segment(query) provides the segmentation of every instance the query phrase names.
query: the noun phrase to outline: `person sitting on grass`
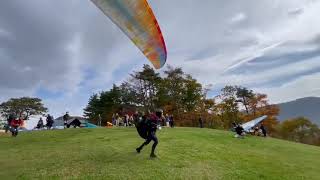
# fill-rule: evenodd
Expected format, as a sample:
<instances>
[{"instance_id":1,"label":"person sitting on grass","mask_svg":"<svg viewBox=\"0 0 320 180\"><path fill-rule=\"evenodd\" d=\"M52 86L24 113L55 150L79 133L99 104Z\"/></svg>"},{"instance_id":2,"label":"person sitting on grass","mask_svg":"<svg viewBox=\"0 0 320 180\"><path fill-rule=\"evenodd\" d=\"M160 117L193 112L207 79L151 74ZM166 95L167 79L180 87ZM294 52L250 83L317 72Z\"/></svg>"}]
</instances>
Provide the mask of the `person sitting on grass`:
<instances>
[{"instance_id":1,"label":"person sitting on grass","mask_svg":"<svg viewBox=\"0 0 320 180\"><path fill-rule=\"evenodd\" d=\"M42 129L44 125L42 118L40 116L40 118L37 124L36 129Z\"/></svg>"},{"instance_id":2,"label":"person sitting on grass","mask_svg":"<svg viewBox=\"0 0 320 180\"><path fill-rule=\"evenodd\" d=\"M236 133L235 137L238 138L243 138L244 136L244 130L242 126L238 124L234 123L232 123L234 127L234 129Z\"/></svg>"},{"instance_id":3,"label":"person sitting on grass","mask_svg":"<svg viewBox=\"0 0 320 180\"><path fill-rule=\"evenodd\" d=\"M73 122L72 125L73 123L74 128L80 127L79 128L81 127L81 123L79 119L76 118Z\"/></svg>"},{"instance_id":4,"label":"person sitting on grass","mask_svg":"<svg viewBox=\"0 0 320 180\"><path fill-rule=\"evenodd\" d=\"M67 128L71 128L69 127L72 126L75 128L79 127L80 129L81 127L81 123L79 119L77 118L75 119L69 124L67 124Z\"/></svg>"}]
</instances>

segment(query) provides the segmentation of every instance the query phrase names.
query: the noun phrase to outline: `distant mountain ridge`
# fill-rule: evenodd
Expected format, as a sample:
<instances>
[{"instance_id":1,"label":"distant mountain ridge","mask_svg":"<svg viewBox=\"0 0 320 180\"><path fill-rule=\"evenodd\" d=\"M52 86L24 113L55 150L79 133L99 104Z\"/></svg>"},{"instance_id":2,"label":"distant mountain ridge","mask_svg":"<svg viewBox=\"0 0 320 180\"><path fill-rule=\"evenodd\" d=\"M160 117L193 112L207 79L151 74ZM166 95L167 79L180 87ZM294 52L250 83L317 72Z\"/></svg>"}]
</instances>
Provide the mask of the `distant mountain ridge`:
<instances>
[{"instance_id":1,"label":"distant mountain ridge","mask_svg":"<svg viewBox=\"0 0 320 180\"><path fill-rule=\"evenodd\" d=\"M302 98L292 101L278 104L280 111L278 118L281 121L297 117L305 117L312 121L320 126L320 98L318 97L305 97L307 98Z\"/></svg>"}]
</instances>

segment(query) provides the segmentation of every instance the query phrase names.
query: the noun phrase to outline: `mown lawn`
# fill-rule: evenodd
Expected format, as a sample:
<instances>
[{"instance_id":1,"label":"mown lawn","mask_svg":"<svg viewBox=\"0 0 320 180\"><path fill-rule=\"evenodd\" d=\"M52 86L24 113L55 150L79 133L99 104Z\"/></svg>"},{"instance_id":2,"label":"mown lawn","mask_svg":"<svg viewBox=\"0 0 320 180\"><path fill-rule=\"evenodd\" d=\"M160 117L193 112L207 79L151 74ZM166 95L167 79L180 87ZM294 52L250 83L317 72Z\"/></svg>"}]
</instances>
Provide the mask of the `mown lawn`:
<instances>
[{"instance_id":1,"label":"mown lawn","mask_svg":"<svg viewBox=\"0 0 320 180\"><path fill-rule=\"evenodd\" d=\"M295 179L320 179L320 148L318 147L294 143L270 138L248 137L241 139L233 138L233 134L229 132L207 129L187 128L164 129L157 133L160 141L157 151L159 158L153 160L149 158L151 146L146 147L140 155L135 152L135 148L144 141L136 134L135 128L118 128L112 129L103 128L99 129L75 129L21 133L16 139L9 136L0 136L0 179L101 179L230 179L286 179L290 180Z\"/></svg>"}]
</instances>

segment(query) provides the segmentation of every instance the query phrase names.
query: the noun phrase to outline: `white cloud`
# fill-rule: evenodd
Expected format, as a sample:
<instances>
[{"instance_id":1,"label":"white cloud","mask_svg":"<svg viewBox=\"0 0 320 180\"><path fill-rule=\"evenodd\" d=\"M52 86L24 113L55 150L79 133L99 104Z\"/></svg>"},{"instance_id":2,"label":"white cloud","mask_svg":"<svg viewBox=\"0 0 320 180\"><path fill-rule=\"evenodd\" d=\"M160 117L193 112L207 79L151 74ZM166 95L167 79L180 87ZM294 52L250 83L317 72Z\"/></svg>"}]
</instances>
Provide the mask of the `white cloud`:
<instances>
[{"instance_id":1,"label":"white cloud","mask_svg":"<svg viewBox=\"0 0 320 180\"><path fill-rule=\"evenodd\" d=\"M3 37L7 37L11 36L11 33L0 27L0 38L2 36Z\"/></svg>"},{"instance_id":2,"label":"white cloud","mask_svg":"<svg viewBox=\"0 0 320 180\"><path fill-rule=\"evenodd\" d=\"M247 16L243 13L239 13L235 15L230 19L230 23L233 24L239 23L245 20L246 18L247 20Z\"/></svg>"},{"instance_id":3,"label":"white cloud","mask_svg":"<svg viewBox=\"0 0 320 180\"><path fill-rule=\"evenodd\" d=\"M308 72L320 67L317 57L291 62L281 55L299 52L303 53L320 48L316 42L320 32L320 25L317 18L320 7L320 1L306 0L286 0L278 1L262 0L258 2L254 0L242 1L233 0L229 1L209 0L204 0L200 3L193 0L176 1L168 0L149 0L155 13L164 35L168 51L168 63L180 67L206 84L211 84L217 88L226 84L234 84L245 85L269 93L274 101L278 99L283 100L306 95L305 91L297 86L301 86L301 82L308 80L310 85L315 84L318 79L307 76ZM0 91L5 97L28 95L35 95L36 90L40 87L52 91L65 93L63 97L54 99L46 98L45 101L55 114L63 113L68 110L77 114L81 113L91 93L100 91L128 77L128 73L148 62L142 54L118 28L94 6L88 1L44 1L31 0L24 4L16 0L0 2L0 23L0 39L6 34L15 37L15 41L0 41L0 72L2 78L9 68L13 75L10 81L0 79ZM263 58L278 57L272 61L287 62L284 64L271 66ZM276 83L284 86L278 90L270 85ZM256 68L267 64L269 69L261 70ZM251 63L260 57L259 64ZM312 92L320 95L316 88ZM60 9L59 13L51 9ZM24 18L19 22L22 13ZM91 77L87 79L88 72ZM243 72L240 74L233 71Z\"/></svg>"},{"instance_id":4,"label":"white cloud","mask_svg":"<svg viewBox=\"0 0 320 180\"><path fill-rule=\"evenodd\" d=\"M272 103L278 103L285 102L300 98L305 97L311 96L320 97L320 83L316 83L320 81L320 73L316 73L310 75L302 76L298 78L293 81L286 83L279 87L267 88L259 88L255 89L256 91L261 92L268 94L269 98Z\"/></svg>"},{"instance_id":5,"label":"white cloud","mask_svg":"<svg viewBox=\"0 0 320 180\"><path fill-rule=\"evenodd\" d=\"M235 60L238 61L234 64L228 67L224 72L226 72L241 66L243 64L249 62L254 59L264 56L267 52L276 48L283 44L285 42L279 42L274 44L273 44L266 47L262 47L261 49L258 49L254 51L251 50L250 53L249 57L245 57L240 59ZM252 53L253 52L255 53Z\"/></svg>"}]
</instances>

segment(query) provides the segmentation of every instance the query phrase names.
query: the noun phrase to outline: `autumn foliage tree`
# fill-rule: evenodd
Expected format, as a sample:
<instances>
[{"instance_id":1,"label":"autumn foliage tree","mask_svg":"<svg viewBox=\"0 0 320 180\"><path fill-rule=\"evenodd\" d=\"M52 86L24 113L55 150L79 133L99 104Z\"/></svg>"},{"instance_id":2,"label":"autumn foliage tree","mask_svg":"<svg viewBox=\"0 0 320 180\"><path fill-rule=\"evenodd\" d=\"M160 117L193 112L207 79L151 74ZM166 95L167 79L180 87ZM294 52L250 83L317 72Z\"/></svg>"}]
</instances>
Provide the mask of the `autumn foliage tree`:
<instances>
[{"instance_id":1,"label":"autumn foliage tree","mask_svg":"<svg viewBox=\"0 0 320 180\"><path fill-rule=\"evenodd\" d=\"M84 110L84 115L93 121L95 120L99 114L105 119L111 119L110 114L115 113L121 113L121 110L127 107L134 107L138 110L141 110L145 112L153 111L157 108L161 108L165 110L165 113L173 114L177 125L191 126L192 124L189 117L195 117L194 114L199 111L200 107L206 99L203 93L203 87L199 82L190 75L183 72L181 68L175 68L168 66L167 70L165 70L163 76L156 72L149 65L144 65L143 70L134 72L129 79L121 84L120 86L114 85L112 89L95 94L90 98L87 106Z\"/></svg>"},{"instance_id":2,"label":"autumn foliage tree","mask_svg":"<svg viewBox=\"0 0 320 180\"><path fill-rule=\"evenodd\" d=\"M315 145L320 145L320 129L314 124L309 120L303 117L297 117L299 118L289 119L283 122L278 126L277 131L277 137L288 140L298 142Z\"/></svg>"},{"instance_id":3,"label":"autumn foliage tree","mask_svg":"<svg viewBox=\"0 0 320 180\"><path fill-rule=\"evenodd\" d=\"M208 93L210 89L200 83L190 75L186 73L180 68L169 66L161 74L148 65L144 65L141 71L133 72L128 80L122 82L119 86L115 85L109 90L94 94L90 98L87 106L84 110L84 114L94 123L100 114L104 123L111 120L112 114L117 113L122 113L124 109L128 109L142 111L146 112L155 110L157 108L162 108L165 114L173 115L175 120L175 124L179 126L199 126L199 117L203 120L205 126L210 128L227 129L231 127L233 122L244 123L264 115L268 116L263 122L270 136L311 144L319 144L319 129L309 121L303 118L289 120L279 124L278 118L279 110L278 106L270 103L267 95L256 92L246 87L238 86L225 86L218 95L213 98L208 98Z\"/></svg>"},{"instance_id":4,"label":"autumn foliage tree","mask_svg":"<svg viewBox=\"0 0 320 180\"><path fill-rule=\"evenodd\" d=\"M257 94L253 94L251 98L248 100L248 104L249 114L248 114L244 116L244 120L247 121L260 117L264 115L267 115L266 121L265 119L263 123L264 125L268 130L270 134L271 133L275 131L275 127L278 123L278 121L277 117L279 114L279 107L276 105L269 104L267 97L267 95L265 94L255 93Z\"/></svg>"},{"instance_id":5,"label":"autumn foliage tree","mask_svg":"<svg viewBox=\"0 0 320 180\"><path fill-rule=\"evenodd\" d=\"M226 128L230 128L232 124L232 122L240 122L239 115L239 108L236 96L237 89L233 86L226 86L222 89L221 90L221 94L216 97L216 101L220 103L216 103L217 117L220 119L222 127L228 129Z\"/></svg>"},{"instance_id":6,"label":"autumn foliage tree","mask_svg":"<svg viewBox=\"0 0 320 180\"><path fill-rule=\"evenodd\" d=\"M249 89L245 87L237 86L226 86L221 90L221 94L216 97L217 101L216 108L217 116L220 120L220 125L224 128L230 128L232 122L240 123L250 121L254 119L262 116L267 114L267 119L263 121L266 128L267 128L269 133L273 133L278 122L277 117L279 113L279 108L275 105L269 104L266 94L255 93L254 91Z\"/></svg>"}]
</instances>

